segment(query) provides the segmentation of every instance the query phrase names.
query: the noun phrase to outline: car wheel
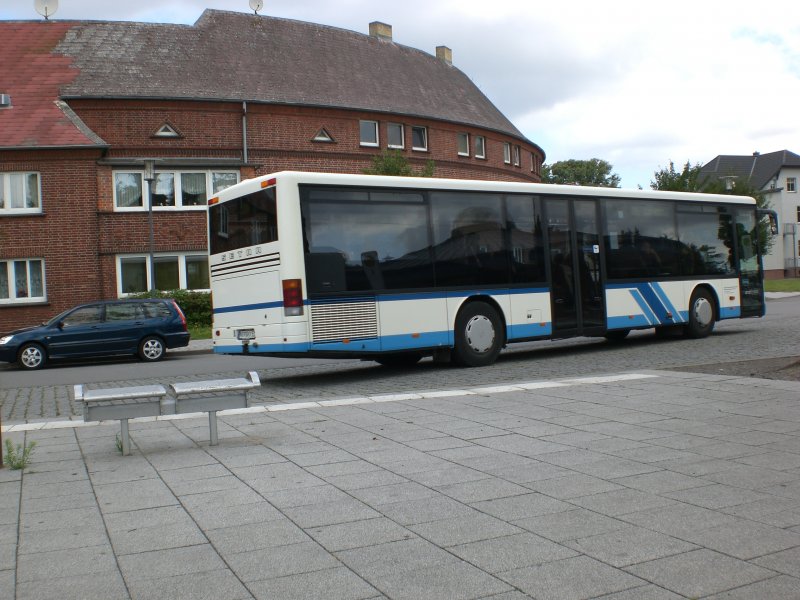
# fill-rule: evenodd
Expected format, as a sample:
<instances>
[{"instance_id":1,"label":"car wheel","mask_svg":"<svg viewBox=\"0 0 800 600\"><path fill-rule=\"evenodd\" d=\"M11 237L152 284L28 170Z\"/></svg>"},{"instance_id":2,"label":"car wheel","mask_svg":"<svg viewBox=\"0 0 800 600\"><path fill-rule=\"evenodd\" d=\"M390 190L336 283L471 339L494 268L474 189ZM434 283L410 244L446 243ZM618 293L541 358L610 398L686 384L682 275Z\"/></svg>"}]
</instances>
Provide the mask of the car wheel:
<instances>
[{"instance_id":1,"label":"car wheel","mask_svg":"<svg viewBox=\"0 0 800 600\"><path fill-rule=\"evenodd\" d=\"M685 327L684 332L686 337L691 338L703 338L708 336L713 330L715 323L715 302L708 290L699 287L692 296L689 308L689 322Z\"/></svg>"},{"instance_id":2,"label":"car wheel","mask_svg":"<svg viewBox=\"0 0 800 600\"><path fill-rule=\"evenodd\" d=\"M151 362L158 361L162 359L166 351L163 340L159 337L155 336L148 336L141 341L139 345L138 355L141 360Z\"/></svg>"},{"instance_id":3,"label":"car wheel","mask_svg":"<svg viewBox=\"0 0 800 600\"><path fill-rule=\"evenodd\" d=\"M34 370L42 368L46 364L47 358L44 348L38 344L33 343L23 344L18 355L18 363L21 368L29 370Z\"/></svg>"},{"instance_id":4,"label":"car wheel","mask_svg":"<svg viewBox=\"0 0 800 600\"><path fill-rule=\"evenodd\" d=\"M496 310L485 302L475 301L464 306L457 316L455 326L455 340L453 357L458 364L471 367L491 365L496 359L502 348L504 339L502 329L502 322Z\"/></svg>"}]
</instances>

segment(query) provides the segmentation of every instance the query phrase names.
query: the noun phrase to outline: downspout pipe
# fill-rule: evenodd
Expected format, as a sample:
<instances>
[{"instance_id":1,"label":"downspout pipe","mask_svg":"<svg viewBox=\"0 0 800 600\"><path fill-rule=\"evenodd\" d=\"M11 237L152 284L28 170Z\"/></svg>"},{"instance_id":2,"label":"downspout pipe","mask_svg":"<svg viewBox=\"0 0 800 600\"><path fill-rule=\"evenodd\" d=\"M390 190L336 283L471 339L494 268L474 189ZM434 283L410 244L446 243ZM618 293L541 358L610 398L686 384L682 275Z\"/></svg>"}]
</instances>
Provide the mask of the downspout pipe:
<instances>
[{"instance_id":1,"label":"downspout pipe","mask_svg":"<svg viewBox=\"0 0 800 600\"><path fill-rule=\"evenodd\" d=\"M243 156L243 161L246 165L248 162L247 131L247 102L243 100L242 105L242 134Z\"/></svg>"}]
</instances>

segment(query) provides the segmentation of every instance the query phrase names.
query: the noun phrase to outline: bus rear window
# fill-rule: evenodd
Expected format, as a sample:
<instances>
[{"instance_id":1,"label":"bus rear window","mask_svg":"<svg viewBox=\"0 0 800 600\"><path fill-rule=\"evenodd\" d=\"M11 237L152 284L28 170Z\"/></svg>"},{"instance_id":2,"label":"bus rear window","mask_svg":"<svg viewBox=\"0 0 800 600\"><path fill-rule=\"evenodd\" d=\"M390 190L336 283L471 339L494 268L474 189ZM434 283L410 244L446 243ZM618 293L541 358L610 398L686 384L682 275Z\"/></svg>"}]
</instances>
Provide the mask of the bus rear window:
<instances>
[{"instance_id":1,"label":"bus rear window","mask_svg":"<svg viewBox=\"0 0 800 600\"><path fill-rule=\"evenodd\" d=\"M277 241L278 235L276 209L275 186L251 194L209 207L210 251L212 255L247 247Z\"/></svg>"}]
</instances>

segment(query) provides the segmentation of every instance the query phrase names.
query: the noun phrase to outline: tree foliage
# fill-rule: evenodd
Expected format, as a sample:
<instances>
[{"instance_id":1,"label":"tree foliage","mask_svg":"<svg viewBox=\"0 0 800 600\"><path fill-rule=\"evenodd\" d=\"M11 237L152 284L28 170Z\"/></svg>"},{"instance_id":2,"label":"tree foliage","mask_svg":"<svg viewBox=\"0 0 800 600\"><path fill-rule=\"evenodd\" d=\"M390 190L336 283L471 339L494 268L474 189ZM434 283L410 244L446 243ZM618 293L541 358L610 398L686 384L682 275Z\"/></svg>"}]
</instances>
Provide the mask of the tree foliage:
<instances>
[{"instance_id":1,"label":"tree foliage","mask_svg":"<svg viewBox=\"0 0 800 600\"><path fill-rule=\"evenodd\" d=\"M428 160L423 168L419 171L414 171L411 166L407 158L398 150L387 150L373 157L373 161L372 166L363 171L364 174L375 175L407 176L412 177L433 177L435 166L434 160Z\"/></svg>"},{"instance_id":2,"label":"tree foliage","mask_svg":"<svg viewBox=\"0 0 800 600\"><path fill-rule=\"evenodd\" d=\"M613 166L605 160L593 158L588 160L581 160L573 159L562 161L558 161L550 165L544 164L542 170L542 181L546 183L608 187L619 187L621 179L618 175L612 172Z\"/></svg>"},{"instance_id":3,"label":"tree foliage","mask_svg":"<svg viewBox=\"0 0 800 600\"><path fill-rule=\"evenodd\" d=\"M655 190L689 192L746 196L753 197L756 201L758 207L766 209L771 208L765 193L754 187L748 179L734 179L734 185L729 188L724 178L701 177L700 172L703 164L699 163L692 165L690 161L686 162L680 172L676 171L673 161L669 161L669 167L654 172L654 179L649 186ZM770 253L776 238L771 233L767 223L763 219L758 225L758 241L762 254Z\"/></svg>"}]
</instances>

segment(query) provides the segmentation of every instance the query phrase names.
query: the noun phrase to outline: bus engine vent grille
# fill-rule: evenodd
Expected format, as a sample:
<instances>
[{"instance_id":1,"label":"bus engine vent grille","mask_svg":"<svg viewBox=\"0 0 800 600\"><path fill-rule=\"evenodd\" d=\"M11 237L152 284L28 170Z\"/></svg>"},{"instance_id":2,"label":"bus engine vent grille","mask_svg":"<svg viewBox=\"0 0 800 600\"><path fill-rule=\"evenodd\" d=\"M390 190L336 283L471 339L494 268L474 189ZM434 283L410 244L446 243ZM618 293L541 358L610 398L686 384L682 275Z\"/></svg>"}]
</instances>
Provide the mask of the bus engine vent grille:
<instances>
[{"instance_id":1,"label":"bus engine vent grille","mask_svg":"<svg viewBox=\"0 0 800 600\"><path fill-rule=\"evenodd\" d=\"M312 333L312 342L316 343L340 341L347 339L360 339L377 338L378 333L377 318L377 305L373 298L358 301L338 302L328 302L311 305Z\"/></svg>"}]
</instances>

